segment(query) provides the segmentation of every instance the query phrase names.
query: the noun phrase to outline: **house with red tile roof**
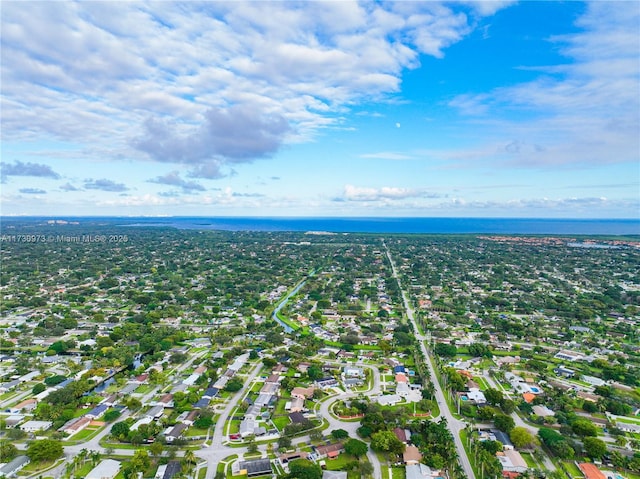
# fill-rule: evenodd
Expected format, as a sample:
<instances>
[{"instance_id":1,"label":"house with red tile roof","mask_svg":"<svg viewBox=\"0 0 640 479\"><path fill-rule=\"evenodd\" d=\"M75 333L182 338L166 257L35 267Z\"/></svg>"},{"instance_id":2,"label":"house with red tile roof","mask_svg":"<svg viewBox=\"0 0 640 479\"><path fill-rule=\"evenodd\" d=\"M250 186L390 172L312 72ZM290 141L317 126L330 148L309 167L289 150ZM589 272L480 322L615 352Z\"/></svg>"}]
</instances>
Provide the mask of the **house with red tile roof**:
<instances>
[{"instance_id":1,"label":"house with red tile roof","mask_svg":"<svg viewBox=\"0 0 640 479\"><path fill-rule=\"evenodd\" d=\"M589 463L578 463L578 467L586 479L606 479L606 477L595 464Z\"/></svg>"}]
</instances>

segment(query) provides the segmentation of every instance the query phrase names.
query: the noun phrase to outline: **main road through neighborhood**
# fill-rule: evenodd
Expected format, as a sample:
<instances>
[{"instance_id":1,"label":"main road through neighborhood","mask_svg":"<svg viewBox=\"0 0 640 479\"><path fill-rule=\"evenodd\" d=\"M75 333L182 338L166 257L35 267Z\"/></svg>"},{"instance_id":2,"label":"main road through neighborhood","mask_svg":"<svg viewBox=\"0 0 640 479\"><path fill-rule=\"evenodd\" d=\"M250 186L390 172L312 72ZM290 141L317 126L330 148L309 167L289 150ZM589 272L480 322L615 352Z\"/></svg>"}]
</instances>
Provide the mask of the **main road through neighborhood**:
<instances>
[{"instance_id":1,"label":"main road through neighborhood","mask_svg":"<svg viewBox=\"0 0 640 479\"><path fill-rule=\"evenodd\" d=\"M444 394L440 385L433 365L431 359L424 342L426 339L420 332L416 323L415 318L406 293L402 287L397 271L396 267L386 243L383 243L389 261L392 269L393 277L397 280L402 296L406 313L413 326L416 338L418 341L428 366L434 386L436 398L439 406L440 415L433 420L437 420L440 416L445 418L449 429L453 437L459 459L466 475L467 479L475 479L474 473L460 437L460 432L465 429L466 423L457 419L452 415L446 402Z\"/></svg>"}]
</instances>

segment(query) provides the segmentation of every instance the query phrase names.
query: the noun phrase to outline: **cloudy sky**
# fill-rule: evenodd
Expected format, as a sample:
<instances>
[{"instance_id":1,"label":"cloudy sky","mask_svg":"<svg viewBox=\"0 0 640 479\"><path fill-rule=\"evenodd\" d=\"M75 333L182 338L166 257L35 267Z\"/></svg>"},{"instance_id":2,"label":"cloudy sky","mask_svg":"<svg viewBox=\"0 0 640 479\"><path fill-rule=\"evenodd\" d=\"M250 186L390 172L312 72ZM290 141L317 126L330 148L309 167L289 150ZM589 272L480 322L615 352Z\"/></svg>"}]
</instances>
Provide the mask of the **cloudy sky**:
<instances>
[{"instance_id":1,"label":"cloudy sky","mask_svg":"<svg viewBox=\"0 0 640 479\"><path fill-rule=\"evenodd\" d=\"M1 2L1 182L3 215L395 216L637 218L640 214L640 2L555 2L279 2Z\"/></svg>"}]
</instances>

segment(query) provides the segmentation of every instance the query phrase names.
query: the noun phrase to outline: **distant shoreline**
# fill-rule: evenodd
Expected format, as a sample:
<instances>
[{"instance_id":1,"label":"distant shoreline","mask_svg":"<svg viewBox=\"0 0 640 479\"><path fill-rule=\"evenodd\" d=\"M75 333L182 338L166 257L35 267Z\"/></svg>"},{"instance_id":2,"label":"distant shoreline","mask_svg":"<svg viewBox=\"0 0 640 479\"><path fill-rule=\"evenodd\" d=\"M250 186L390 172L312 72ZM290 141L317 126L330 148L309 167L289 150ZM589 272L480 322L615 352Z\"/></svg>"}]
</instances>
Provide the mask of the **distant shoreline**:
<instances>
[{"instance_id":1,"label":"distant shoreline","mask_svg":"<svg viewBox=\"0 0 640 479\"><path fill-rule=\"evenodd\" d=\"M541 235L640 235L640 219L568 219L546 218L475 218L407 217L197 217L169 217L57 216L0 216L0 225L3 230L12 224L40 222L44 225L85 224L107 224L115 226L138 227L171 227L179 229L201 230L283 232L370 233L445 234L518 234Z\"/></svg>"}]
</instances>

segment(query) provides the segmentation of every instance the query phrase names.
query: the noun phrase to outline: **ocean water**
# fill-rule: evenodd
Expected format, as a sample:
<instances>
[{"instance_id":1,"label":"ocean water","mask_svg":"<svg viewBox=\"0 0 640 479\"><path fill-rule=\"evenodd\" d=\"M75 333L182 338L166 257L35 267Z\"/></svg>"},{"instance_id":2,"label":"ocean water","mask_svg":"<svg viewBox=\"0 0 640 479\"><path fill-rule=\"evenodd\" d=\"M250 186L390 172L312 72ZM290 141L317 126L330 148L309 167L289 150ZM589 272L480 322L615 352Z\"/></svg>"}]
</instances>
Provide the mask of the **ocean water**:
<instances>
[{"instance_id":1,"label":"ocean water","mask_svg":"<svg viewBox=\"0 0 640 479\"><path fill-rule=\"evenodd\" d=\"M640 219L546 219L524 218L474 218L374 217L202 217L32 217L5 217L0 220L3 224L14 221L38 221L54 219L63 219L68 221L110 223L121 226L165 226L181 229L192 229L238 231L317 231L339 233L380 233L481 234L582 235L640 235Z\"/></svg>"}]
</instances>

